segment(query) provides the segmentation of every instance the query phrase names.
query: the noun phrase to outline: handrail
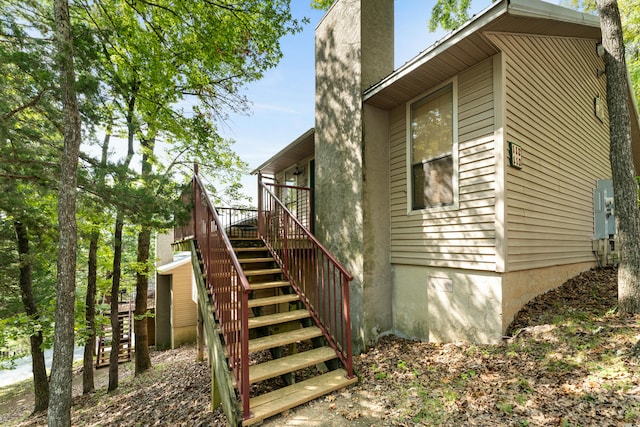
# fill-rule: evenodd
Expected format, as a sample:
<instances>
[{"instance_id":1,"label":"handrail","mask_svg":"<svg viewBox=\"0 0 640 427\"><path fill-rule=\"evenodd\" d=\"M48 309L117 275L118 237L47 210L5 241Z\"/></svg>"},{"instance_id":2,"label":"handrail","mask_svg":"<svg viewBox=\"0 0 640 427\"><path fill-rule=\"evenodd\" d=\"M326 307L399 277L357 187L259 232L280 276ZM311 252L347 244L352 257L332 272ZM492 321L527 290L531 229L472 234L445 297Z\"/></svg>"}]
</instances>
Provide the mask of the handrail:
<instances>
[{"instance_id":1,"label":"handrail","mask_svg":"<svg viewBox=\"0 0 640 427\"><path fill-rule=\"evenodd\" d=\"M285 207L301 222L303 226L309 229L313 233L312 191L312 189L307 187L273 183L265 183L263 184L275 190L275 197L284 202Z\"/></svg>"},{"instance_id":2,"label":"handrail","mask_svg":"<svg viewBox=\"0 0 640 427\"><path fill-rule=\"evenodd\" d=\"M206 274L207 286L211 292L215 309L215 314L219 323L228 353L228 363L236 381L241 402L243 420L251 417L249 402L250 397L248 335L249 337L248 316L248 298L250 291L249 283L237 258L225 229L197 173L192 180L193 192L193 234L199 246Z\"/></svg>"},{"instance_id":3,"label":"handrail","mask_svg":"<svg viewBox=\"0 0 640 427\"><path fill-rule=\"evenodd\" d=\"M353 280L352 275L348 271L329 251L314 235L307 230L306 236L305 237L309 239L322 250L324 254L328 257L345 276L347 276L349 281ZM295 224L302 228L306 227L300 222L296 216L291 213L277 197L269 190L265 188L268 194L273 197L283 210L285 210L288 215Z\"/></svg>"},{"instance_id":4,"label":"handrail","mask_svg":"<svg viewBox=\"0 0 640 427\"><path fill-rule=\"evenodd\" d=\"M344 366L349 377L353 377L352 349L350 311L349 283L353 278L347 270L267 186L259 173L258 180L259 201L258 226L259 234L273 253L276 260L316 322L321 329L330 346L334 349Z\"/></svg>"}]
</instances>

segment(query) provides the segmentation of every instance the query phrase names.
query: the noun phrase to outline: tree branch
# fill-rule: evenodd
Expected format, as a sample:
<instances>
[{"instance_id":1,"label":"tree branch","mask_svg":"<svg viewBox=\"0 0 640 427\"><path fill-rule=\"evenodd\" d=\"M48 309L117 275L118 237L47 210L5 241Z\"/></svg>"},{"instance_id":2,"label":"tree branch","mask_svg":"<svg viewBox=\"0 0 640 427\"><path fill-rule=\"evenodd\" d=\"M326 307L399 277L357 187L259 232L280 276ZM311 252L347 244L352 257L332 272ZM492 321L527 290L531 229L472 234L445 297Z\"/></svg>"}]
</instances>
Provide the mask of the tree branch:
<instances>
[{"instance_id":1,"label":"tree branch","mask_svg":"<svg viewBox=\"0 0 640 427\"><path fill-rule=\"evenodd\" d=\"M2 118L2 121L6 121L15 115L24 110L32 107L38 103L49 89L45 88L38 93L35 97L25 104L14 109L5 114Z\"/></svg>"}]
</instances>

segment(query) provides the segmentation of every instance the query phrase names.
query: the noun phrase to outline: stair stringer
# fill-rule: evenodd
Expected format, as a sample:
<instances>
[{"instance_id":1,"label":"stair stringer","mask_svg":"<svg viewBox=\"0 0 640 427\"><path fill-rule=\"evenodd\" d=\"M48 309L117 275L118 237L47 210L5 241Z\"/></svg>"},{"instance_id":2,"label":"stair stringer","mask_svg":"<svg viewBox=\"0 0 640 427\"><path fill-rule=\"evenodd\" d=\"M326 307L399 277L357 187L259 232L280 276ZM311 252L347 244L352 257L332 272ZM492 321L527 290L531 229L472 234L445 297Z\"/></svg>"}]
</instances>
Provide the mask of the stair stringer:
<instances>
[{"instance_id":1,"label":"stair stringer","mask_svg":"<svg viewBox=\"0 0 640 427\"><path fill-rule=\"evenodd\" d=\"M239 401L234 384L234 379L232 373L229 369L222 342L218 333L219 328L214 315L215 309L207 291L200 265L195 241L191 239L190 244L191 257L200 308L202 311L202 315L209 354L209 361L211 372L211 388L212 411L220 403L230 425L235 426L242 425L242 416Z\"/></svg>"}]
</instances>

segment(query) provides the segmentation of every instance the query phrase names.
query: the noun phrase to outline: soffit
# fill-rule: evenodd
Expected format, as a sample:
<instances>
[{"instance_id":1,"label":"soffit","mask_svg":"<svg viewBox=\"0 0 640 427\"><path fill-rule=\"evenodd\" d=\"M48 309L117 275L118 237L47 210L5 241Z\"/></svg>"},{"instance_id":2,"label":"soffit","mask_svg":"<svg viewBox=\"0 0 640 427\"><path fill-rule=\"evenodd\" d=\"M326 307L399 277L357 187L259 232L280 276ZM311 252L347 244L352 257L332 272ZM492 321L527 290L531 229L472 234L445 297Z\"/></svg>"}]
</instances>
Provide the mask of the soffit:
<instances>
[{"instance_id":1,"label":"soffit","mask_svg":"<svg viewBox=\"0 0 640 427\"><path fill-rule=\"evenodd\" d=\"M256 174L259 172L272 175L283 170L299 161L314 155L314 137L315 133L313 128L307 131L283 149L252 171L252 174Z\"/></svg>"},{"instance_id":2,"label":"soffit","mask_svg":"<svg viewBox=\"0 0 640 427\"><path fill-rule=\"evenodd\" d=\"M548 36L600 39L600 29L590 21L585 23L561 21L554 19L526 16L506 12L496 6L486 14L471 22L470 26L448 36L443 42L435 44L417 57L365 92L365 102L379 108L389 110L402 104L483 60L500 51L482 35L486 32L498 32L532 34Z\"/></svg>"}]
</instances>

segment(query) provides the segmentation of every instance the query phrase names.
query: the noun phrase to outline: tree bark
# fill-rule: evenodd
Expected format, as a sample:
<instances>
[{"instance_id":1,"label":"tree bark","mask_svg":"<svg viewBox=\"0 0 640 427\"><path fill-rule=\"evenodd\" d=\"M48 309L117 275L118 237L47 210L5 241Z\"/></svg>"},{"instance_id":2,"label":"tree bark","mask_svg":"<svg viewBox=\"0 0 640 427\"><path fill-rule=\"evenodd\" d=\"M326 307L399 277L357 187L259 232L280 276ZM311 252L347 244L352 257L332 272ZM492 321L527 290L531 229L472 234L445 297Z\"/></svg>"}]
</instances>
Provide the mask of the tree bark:
<instances>
[{"instance_id":1,"label":"tree bark","mask_svg":"<svg viewBox=\"0 0 640 427\"><path fill-rule=\"evenodd\" d=\"M85 316L86 314L86 327L88 331L88 337L84 347L83 362L83 394L91 393L95 390L94 375L94 361L93 356L96 343L95 316L95 308L97 288L97 253L99 238L99 231L91 232L88 259L88 271Z\"/></svg>"},{"instance_id":2,"label":"tree bark","mask_svg":"<svg viewBox=\"0 0 640 427\"><path fill-rule=\"evenodd\" d=\"M29 241L28 232L26 227L21 221L16 221L14 224L17 240L18 251L20 259L19 272L20 270L19 284L21 292L21 298L26 313L33 322L39 322L39 314L33 293ZM49 393L49 385L46 371L44 353L42 348L43 340L43 335L41 330L33 332L30 336L30 345L34 383L34 393L35 397L34 408L34 413L45 411L48 407Z\"/></svg>"},{"instance_id":3,"label":"tree bark","mask_svg":"<svg viewBox=\"0 0 640 427\"><path fill-rule=\"evenodd\" d=\"M60 180L58 202L58 217L59 231L54 346L54 352L52 365L48 414L48 425L52 427L72 425L70 415L72 392L71 384L74 343L74 315L77 235L76 210L77 169L81 138L81 120L77 101L73 49L68 0L54 0L55 35L57 51L56 58L60 72L60 83L63 112L64 134L64 145L60 163Z\"/></svg>"},{"instance_id":4,"label":"tree bark","mask_svg":"<svg viewBox=\"0 0 640 427\"><path fill-rule=\"evenodd\" d=\"M124 224L124 213L119 209L117 210L114 237L114 247L113 270L111 297L111 312L112 342L109 369L109 379L108 392L114 391L118 386L118 369L120 338L119 305L122 253L122 236ZM135 121L135 113L137 80L134 79L132 86L132 95L127 102L128 108L127 117L128 139L128 144L127 154L123 166L124 170L128 169L134 154L133 143L137 127ZM115 180L119 183L125 181L126 177L117 176Z\"/></svg>"},{"instance_id":5,"label":"tree bark","mask_svg":"<svg viewBox=\"0 0 640 427\"><path fill-rule=\"evenodd\" d=\"M617 225L617 233L619 254L618 285L618 302L620 314L640 313L640 218L638 204L638 185L632 158L630 115L628 98L629 94L628 80L621 23L617 2L613 0L597 0L597 7L600 18L604 51L605 72L607 80L607 101L609 116L610 144L610 158L614 191L615 214Z\"/></svg>"},{"instance_id":6,"label":"tree bark","mask_svg":"<svg viewBox=\"0 0 640 427\"><path fill-rule=\"evenodd\" d=\"M113 271L111 294L110 315L112 334L111 351L109 365L109 375L108 392L115 391L118 387L118 367L120 339L119 303L122 250L122 236L124 224L122 213L118 211L115 225L114 240L114 248Z\"/></svg>"},{"instance_id":7,"label":"tree bark","mask_svg":"<svg viewBox=\"0 0 640 427\"><path fill-rule=\"evenodd\" d=\"M139 265L136 276L136 294L134 324L134 330L136 338L135 365L135 375L139 375L147 370L151 367L151 362L148 346L148 329L147 327L148 319L146 315L148 296L148 264L150 252L151 229L144 224L138 236L138 242L137 261ZM152 171L152 164L150 160L155 147L155 136L151 135L148 139L142 139L142 149L141 175L144 183L146 184Z\"/></svg>"},{"instance_id":8,"label":"tree bark","mask_svg":"<svg viewBox=\"0 0 640 427\"><path fill-rule=\"evenodd\" d=\"M148 295L148 268L147 264L149 259L150 249L151 230L148 226L143 226L141 231L138 235L138 248L137 261L140 266L144 265L142 269L139 268L136 277L136 291L134 324L135 340L135 376L141 374L148 370L151 366L148 341L148 330L147 325L148 319L146 315Z\"/></svg>"}]
</instances>

